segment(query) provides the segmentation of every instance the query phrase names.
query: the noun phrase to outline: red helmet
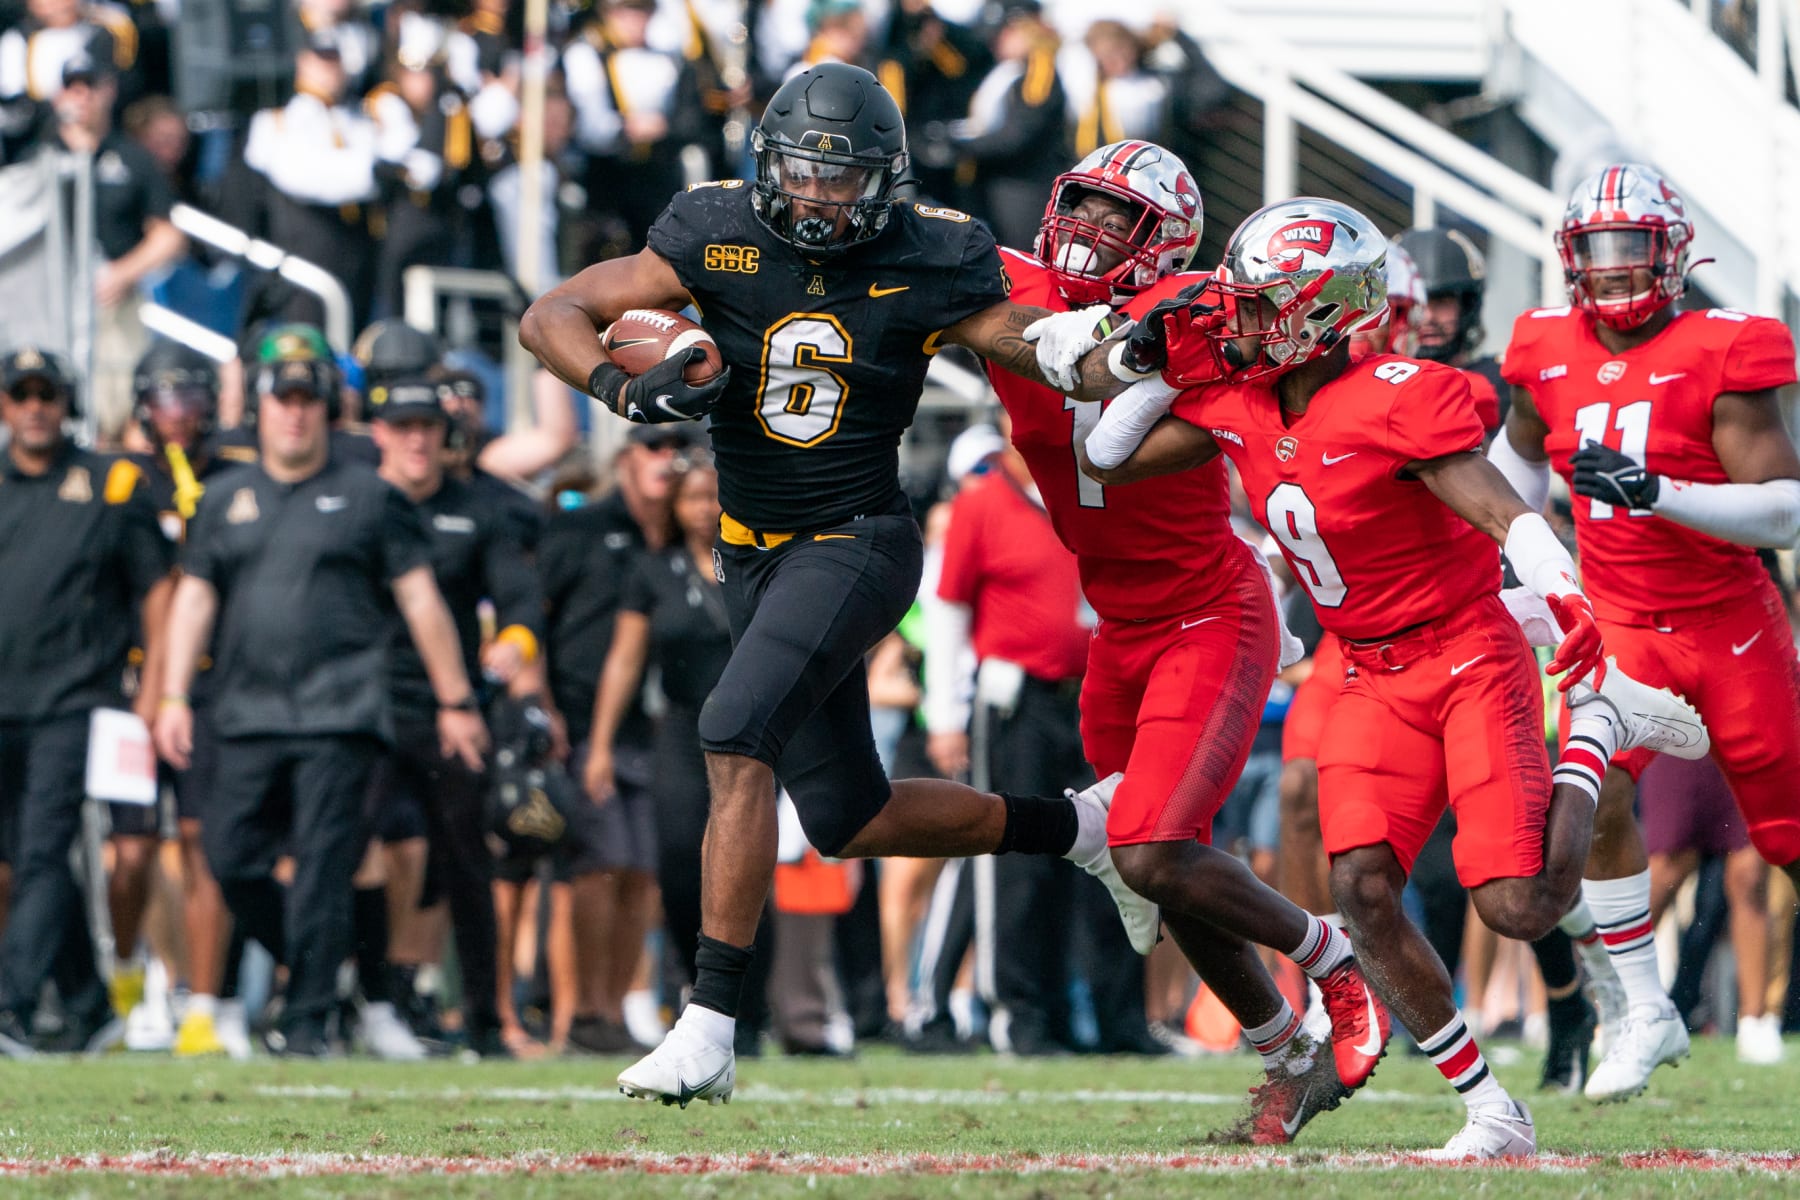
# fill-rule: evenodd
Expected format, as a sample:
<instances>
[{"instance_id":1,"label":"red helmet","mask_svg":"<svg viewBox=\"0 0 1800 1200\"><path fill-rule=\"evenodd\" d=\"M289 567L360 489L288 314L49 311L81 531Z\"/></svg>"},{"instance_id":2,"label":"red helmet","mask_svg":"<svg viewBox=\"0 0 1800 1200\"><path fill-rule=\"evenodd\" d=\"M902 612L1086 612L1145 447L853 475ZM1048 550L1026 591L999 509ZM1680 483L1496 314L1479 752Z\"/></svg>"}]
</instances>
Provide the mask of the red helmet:
<instances>
[{"instance_id":1,"label":"red helmet","mask_svg":"<svg viewBox=\"0 0 1800 1200\"><path fill-rule=\"evenodd\" d=\"M1054 181L1034 253L1048 265L1062 295L1073 307L1122 302L1165 276L1184 270L1198 248L1203 224L1203 205L1198 187L1182 161L1166 149L1146 141L1130 140L1100 147ZM1095 194L1126 204L1132 225L1128 233L1111 230L1074 212L1084 199ZM1108 269L1099 269L1100 251L1117 254L1122 260Z\"/></svg>"},{"instance_id":2,"label":"red helmet","mask_svg":"<svg viewBox=\"0 0 1800 1200\"><path fill-rule=\"evenodd\" d=\"M1573 193L1555 240L1563 265L1572 305L1615 329L1637 328L1683 293L1693 229L1682 198L1660 174L1643 165L1613 164L1581 183ZM1634 269L1648 270L1652 283L1643 291L1631 292ZM1605 281L1625 278L1627 294L1608 296Z\"/></svg>"}]
</instances>

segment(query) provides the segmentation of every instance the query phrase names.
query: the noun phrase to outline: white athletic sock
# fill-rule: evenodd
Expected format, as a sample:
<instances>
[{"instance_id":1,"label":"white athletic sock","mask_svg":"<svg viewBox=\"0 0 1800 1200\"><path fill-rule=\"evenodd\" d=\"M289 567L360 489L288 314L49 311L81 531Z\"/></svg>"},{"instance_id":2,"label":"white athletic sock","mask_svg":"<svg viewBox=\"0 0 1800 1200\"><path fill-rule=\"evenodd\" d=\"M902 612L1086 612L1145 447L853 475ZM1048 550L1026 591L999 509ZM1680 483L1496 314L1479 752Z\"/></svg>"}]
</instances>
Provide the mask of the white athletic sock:
<instances>
[{"instance_id":1,"label":"white athletic sock","mask_svg":"<svg viewBox=\"0 0 1800 1200\"><path fill-rule=\"evenodd\" d=\"M1623 985L1630 1008L1652 1007L1659 1011L1667 1011L1671 1002L1660 980L1650 916L1650 873L1646 870L1630 877L1610 880L1583 880L1582 893L1610 962Z\"/></svg>"},{"instance_id":2,"label":"white athletic sock","mask_svg":"<svg viewBox=\"0 0 1800 1200\"><path fill-rule=\"evenodd\" d=\"M715 1045L729 1047L734 1044L736 1019L698 1004L689 1004L682 1012L677 1025L697 1034Z\"/></svg>"},{"instance_id":3,"label":"white athletic sock","mask_svg":"<svg viewBox=\"0 0 1800 1200\"><path fill-rule=\"evenodd\" d=\"M184 1011L184 1017L190 1015L204 1015L208 1017L215 1016L217 1009L217 1000L215 996L198 993L193 993L188 996Z\"/></svg>"},{"instance_id":4,"label":"white athletic sock","mask_svg":"<svg viewBox=\"0 0 1800 1200\"><path fill-rule=\"evenodd\" d=\"M1269 1021L1253 1028L1246 1027L1243 1032L1259 1053L1265 1070L1273 1070L1285 1056L1284 1052L1301 1026L1300 1018L1295 1014L1290 1004L1284 999L1277 1014Z\"/></svg>"},{"instance_id":5,"label":"white athletic sock","mask_svg":"<svg viewBox=\"0 0 1800 1200\"><path fill-rule=\"evenodd\" d=\"M1571 713L1569 736L1553 772L1553 783L1577 786L1597 804L1602 779L1609 762L1617 751L1618 733L1613 716L1604 703L1592 702Z\"/></svg>"},{"instance_id":6,"label":"white athletic sock","mask_svg":"<svg viewBox=\"0 0 1800 1200\"><path fill-rule=\"evenodd\" d=\"M1510 1096L1494 1077L1462 1018L1459 1014L1439 1031L1419 1043L1420 1050L1425 1053L1463 1099L1468 1109L1511 1103Z\"/></svg>"},{"instance_id":7,"label":"white athletic sock","mask_svg":"<svg viewBox=\"0 0 1800 1200\"><path fill-rule=\"evenodd\" d=\"M1616 974L1585 898L1578 898L1574 905L1558 923L1559 928L1572 939L1579 959L1590 978L1608 978Z\"/></svg>"},{"instance_id":8,"label":"white athletic sock","mask_svg":"<svg viewBox=\"0 0 1800 1200\"><path fill-rule=\"evenodd\" d=\"M1354 955L1348 938L1338 929L1323 919L1307 914L1308 929L1301 943L1292 950L1284 953L1312 979L1322 979Z\"/></svg>"}]
</instances>

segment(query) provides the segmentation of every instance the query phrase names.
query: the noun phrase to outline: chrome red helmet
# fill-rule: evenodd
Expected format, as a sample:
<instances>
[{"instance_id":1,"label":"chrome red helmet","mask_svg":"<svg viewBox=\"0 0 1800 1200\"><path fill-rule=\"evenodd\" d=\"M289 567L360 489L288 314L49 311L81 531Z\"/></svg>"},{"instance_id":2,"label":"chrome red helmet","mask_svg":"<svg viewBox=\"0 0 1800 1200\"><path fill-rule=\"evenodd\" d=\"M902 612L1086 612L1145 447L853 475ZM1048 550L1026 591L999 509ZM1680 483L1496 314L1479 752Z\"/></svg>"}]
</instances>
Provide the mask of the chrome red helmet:
<instances>
[{"instance_id":1,"label":"chrome red helmet","mask_svg":"<svg viewBox=\"0 0 1800 1200\"><path fill-rule=\"evenodd\" d=\"M1165 276L1184 270L1199 247L1203 223L1203 204L1197 184L1178 156L1148 141L1128 140L1097 148L1054 182L1034 250L1049 267L1063 297L1074 307L1122 302ZM1130 229L1111 229L1076 212L1091 194L1109 198L1127 207ZM1107 255L1119 259L1111 266L1102 265Z\"/></svg>"},{"instance_id":2,"label":"chrome red helmet","mask_svg":"<svg viewBox=\"0 0 1800 1200\"><path fill-rule=\"evenodd\" d=\"M1639 327L1683 293L1693 229L1682 198L1662 175L1640 164L1613 164L1580 183L1572 195L1555 241L1563 263L1571 304L1613 328L1628 329ZM1648 286L1639 287L1638 269L1648 272Z\"/></svg>"}]
</instances>

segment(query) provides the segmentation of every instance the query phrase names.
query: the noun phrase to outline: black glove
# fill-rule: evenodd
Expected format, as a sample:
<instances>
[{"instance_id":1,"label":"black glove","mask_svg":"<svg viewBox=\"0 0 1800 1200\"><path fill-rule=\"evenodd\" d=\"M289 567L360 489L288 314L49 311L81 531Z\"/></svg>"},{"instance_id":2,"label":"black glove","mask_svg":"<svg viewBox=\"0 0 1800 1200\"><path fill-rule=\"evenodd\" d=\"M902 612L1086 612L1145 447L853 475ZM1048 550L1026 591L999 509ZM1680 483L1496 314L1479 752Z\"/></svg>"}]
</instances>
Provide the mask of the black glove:
<instances>
[{"instance_id":1,"label":"black glove","mask_svg":"<svg viewBox=\"0 0 1800 1200\"><path fill-rule=\"evenodd\" d=\"M1121 357L1124 366L1139 374L1159 373L1168 364L1170 341L1180 342L1195 336L1204 336L1195 329L1222 321L1224 305L1201 300L1207 285L1201 281L1184 288L1174 296L1161 300L1140 318L1127 340Z\"/></svg>"},{"instance_id":2,"label":"black glove","mask_svg":"<svg viewBox=\"0 0 1800 1200\"><path fill-rule=\"evenodd\" d=\"M589 376L589 392L617 414L637 423L666 423L702 418L716 406L729 380L730 370L726 367L705 384L689 385L683 377L686 366L705 360L705 350L692 346L685 355L666 359L634 378L609 361L599 364Z\"/></svg>"},{"instance_id":3,"label":"black glove","mask_svg":"<svg viewBox=\"0 0 1800 1200\"><path fill-rule=\"evenodd\" d=\"M1570 461L1573 472L1572 488L1580 495L1618 507L1645 510L1652 508L1660 490L1660 477L1622 452L1591 441L1573 454Z\"/></svg>"}]
</instances>

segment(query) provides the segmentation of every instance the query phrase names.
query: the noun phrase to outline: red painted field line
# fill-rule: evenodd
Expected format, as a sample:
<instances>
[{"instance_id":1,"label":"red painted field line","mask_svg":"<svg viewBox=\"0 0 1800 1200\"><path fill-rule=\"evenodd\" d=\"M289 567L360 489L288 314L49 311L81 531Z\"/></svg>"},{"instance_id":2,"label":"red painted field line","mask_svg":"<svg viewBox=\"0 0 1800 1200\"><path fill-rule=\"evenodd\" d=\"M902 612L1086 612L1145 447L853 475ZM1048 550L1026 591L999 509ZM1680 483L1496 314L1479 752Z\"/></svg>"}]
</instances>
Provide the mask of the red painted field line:
<instances>
[{"instance_id":1,"label":"red painted field line","mask_svg":"<svg viewBox=\"0 0 1800 1200\"><path fill-rule=\"evenodd\" d=\"M184 1155L72 1156L50 1159L0 1159L0 1176L45 1176L78 1173L163 1177L502 1175L622 1173L669 1175L750 1174L846 1176L912 1174L1162 1171L1225 1173L1278 1169L1373 1170L1396 1167L1439 1166L1412 1153L1290 1154L1230 1152L1215 1154L1140 1155L1074 1154L917 1155L887 1154L841 1156L789 1155L684 1155L613 1153L585 1155L527 1155L503 1158L382 1155ZM1603 1166L1640 1170L1694 1170L1787 1174L1800 1172L1800 1156L1790 1153L1725 1152L1674 1149L1623 1155L1544 1156L1503 1164L1506 1169L1578 1171Z\"/></svg>"}]
</instances>

